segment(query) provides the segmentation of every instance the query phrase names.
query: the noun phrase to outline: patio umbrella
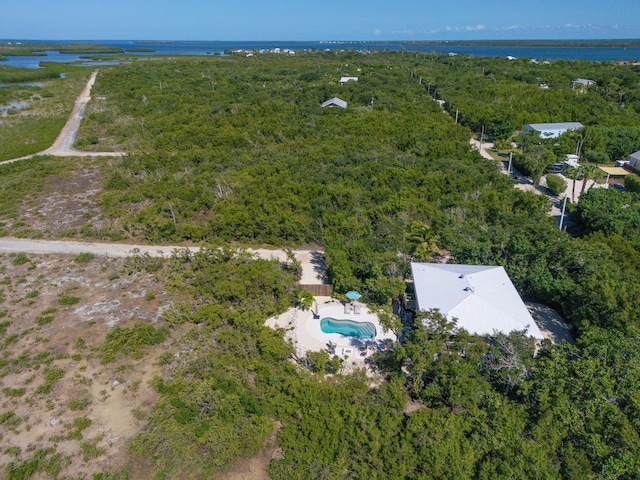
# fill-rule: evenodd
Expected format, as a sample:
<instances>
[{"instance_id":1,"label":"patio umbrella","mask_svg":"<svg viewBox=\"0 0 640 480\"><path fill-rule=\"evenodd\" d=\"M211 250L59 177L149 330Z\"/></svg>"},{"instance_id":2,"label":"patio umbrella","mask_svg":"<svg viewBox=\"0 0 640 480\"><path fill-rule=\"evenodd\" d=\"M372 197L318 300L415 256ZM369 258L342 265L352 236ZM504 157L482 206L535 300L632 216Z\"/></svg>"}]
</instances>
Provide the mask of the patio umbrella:
<instances>
[{"instance_id":1,"label":"patio umbrella","mask_svg":"<svg viewBox=\"0 0 640 480\"><path fill-rule=\"evenodd\" d=\"M358 300L362 296L359 292L355 291L349 291L344 295L350 300Z\"/></svg>"}]
</instances>

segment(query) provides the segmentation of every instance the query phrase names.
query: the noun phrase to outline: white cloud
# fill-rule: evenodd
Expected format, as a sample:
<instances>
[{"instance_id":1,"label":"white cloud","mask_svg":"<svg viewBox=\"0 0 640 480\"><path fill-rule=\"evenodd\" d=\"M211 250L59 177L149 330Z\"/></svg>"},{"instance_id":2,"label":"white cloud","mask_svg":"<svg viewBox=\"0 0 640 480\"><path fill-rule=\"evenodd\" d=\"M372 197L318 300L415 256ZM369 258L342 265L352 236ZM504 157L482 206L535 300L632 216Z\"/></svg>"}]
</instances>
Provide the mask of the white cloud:
<instances>
[{"instance_id":1,"label":"white cloud","mask_svg":"<svg viewBox=\"0 0 640 480\"><path fill-rule=\"evenodd\" d=\"M379 36L382 34L382 30L380 29L374 29L374 35Z\"/></svg>"},{"instance_id":2,"label":"white cloud","mask_svg":"<svg viewBox=\"0 0 640 480\"><path fill-rule=\"evenodd\" d=\"M428 31L423 30L419 30L415 31L410 29L406 29L404 30L393 30L391 33L394 35L412 36L427 35L432 35L436 34L440 32L441 31L437 29L427 30Z\"/></svg>"},{"instance_id":3,"label":"white cloud","mask_svg":"<svg viewBox=\"0 0 640 480\"><path fill-rule=\"evenodd\" d=\"M455 27L447 26L443 29L447 32L462 32L466 31L468 32L485 30L487 28L486 25L482 24L479 24L475 25L468 25L465 27ZM437 29L431 32L436 34Z\"/></svg>"}]
</instances>

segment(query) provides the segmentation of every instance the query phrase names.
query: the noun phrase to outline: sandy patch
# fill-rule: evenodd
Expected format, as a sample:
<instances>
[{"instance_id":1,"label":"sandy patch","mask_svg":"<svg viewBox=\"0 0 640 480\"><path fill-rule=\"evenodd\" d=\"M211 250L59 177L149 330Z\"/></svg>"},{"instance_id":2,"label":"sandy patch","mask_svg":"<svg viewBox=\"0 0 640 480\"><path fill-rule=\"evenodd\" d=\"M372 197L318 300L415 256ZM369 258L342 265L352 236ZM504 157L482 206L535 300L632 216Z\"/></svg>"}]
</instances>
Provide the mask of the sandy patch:
<instances>
[{"instance_id":1,"label":"sandy patch","mask_svg":"<svg viewBox=\"0 0 640 480\"><path fill-rule=\"evenodd\" d=\"M527 308L545 338L550 340L556 344L561 343L563 340L573 344L574 340L571 334L571 328L555 310L542 304L531 302L526 302Z\"/></svg>"}]
</instances>

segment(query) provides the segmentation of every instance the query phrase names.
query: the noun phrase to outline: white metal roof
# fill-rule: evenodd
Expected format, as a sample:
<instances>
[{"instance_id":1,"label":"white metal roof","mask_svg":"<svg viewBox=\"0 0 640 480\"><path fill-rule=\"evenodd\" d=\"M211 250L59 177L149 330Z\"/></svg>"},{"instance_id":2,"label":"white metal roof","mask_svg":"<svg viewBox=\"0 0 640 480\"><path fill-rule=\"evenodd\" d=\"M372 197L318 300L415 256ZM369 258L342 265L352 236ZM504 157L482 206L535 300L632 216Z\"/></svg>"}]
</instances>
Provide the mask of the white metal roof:
<instances>
[{"instance_id":1,"label":"white metal roof","mask_svg":"<svg viewBox=\"0 0 640 480\"><path fill-rule=\"evenodd\" d=\"M528 335L538 339L543 339L543 335L534 321L503 267L470 265L411 263L414 281L417 306L419 310L437 309L449 319L457 318L457 326L473 334L490 334L497 330L506 334L512 331L528 328Z\"/></svg>"},{"instance_id":2,"label":"white metal roof","mask_svg":"<svg viewBox=\"0 0 640 480\"><path fill-rule=\"evenodd\" d=\"M336 97L334 97L322 103L321 107L333 106L337 106L343 108L347 108L347 102L343 100Z\"/></svg>"},{"instance_id":3,"label":"white metal roof","mask_svg":"<svg viewBox=\"0 0 640 480\"><path fill-rule=\"evenodd\" d=\"M524 126L526 127L530 127L535 130L540 131L572 130L583 128L582 124L578 122L563 122L559 123L552 123L530 124Z\"/></svg>"}]
</instances>

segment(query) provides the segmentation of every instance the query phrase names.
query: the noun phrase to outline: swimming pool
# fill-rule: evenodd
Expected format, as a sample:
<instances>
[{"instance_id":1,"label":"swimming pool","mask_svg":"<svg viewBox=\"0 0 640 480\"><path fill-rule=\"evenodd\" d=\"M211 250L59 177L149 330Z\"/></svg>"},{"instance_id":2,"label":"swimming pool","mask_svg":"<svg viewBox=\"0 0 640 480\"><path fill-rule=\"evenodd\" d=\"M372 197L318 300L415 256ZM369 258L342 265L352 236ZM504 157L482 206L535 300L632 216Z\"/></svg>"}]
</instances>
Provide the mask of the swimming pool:
<instances>
[{"instance_id":1,"label":"swimming pool","mask_svg":"<svg viewBox=\"0 0 640 480\"><path fill-rule=\"evenodd\" d=\"M370 322L360 322L343 319L335 319L330 317L326 317L321 320L320 325L322 332L327 333L338 333L347 336L354 336L362 338L374 338L377 334L375 326Z\"/></svg>"}]
</instances>

